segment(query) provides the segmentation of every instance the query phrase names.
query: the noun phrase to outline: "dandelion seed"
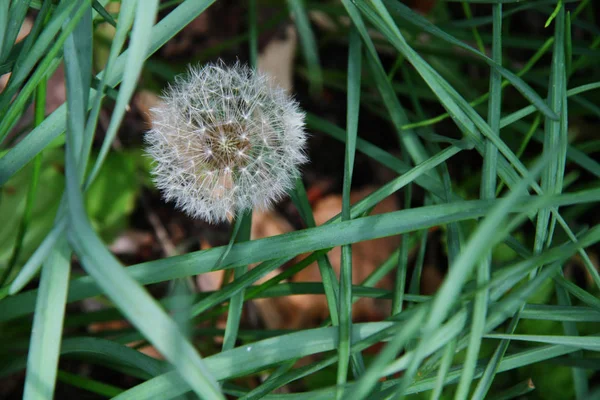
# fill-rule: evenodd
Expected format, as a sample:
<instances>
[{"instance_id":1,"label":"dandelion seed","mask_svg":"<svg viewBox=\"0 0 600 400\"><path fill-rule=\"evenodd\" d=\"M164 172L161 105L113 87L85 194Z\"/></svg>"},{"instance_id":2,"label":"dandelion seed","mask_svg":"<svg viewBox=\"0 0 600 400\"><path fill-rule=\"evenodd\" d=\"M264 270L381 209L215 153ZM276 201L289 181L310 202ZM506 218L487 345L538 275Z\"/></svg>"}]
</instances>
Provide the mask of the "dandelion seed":
<instances>
[{"instance_id":1,"label":"dandelion seed","mask_svg":"<svg viewBox=\"0 0 600 400\"><path fill-rule=\"evenodd\" d=\"M191 215L212 222L219 222L250 208L266 208L285 195L298 175L298 167L307 161L304 151L306 136L302 114L296 102L287 95L283 89L275 87L266 76L238 64L230 68L221 64L213 64L198 68L192 68L164 93L161 105L153 109L153 128L146 134L147 152L156 160L153 172L155 182L167 201L174 201L177 207Z\"/></svg>"}]
</instances>

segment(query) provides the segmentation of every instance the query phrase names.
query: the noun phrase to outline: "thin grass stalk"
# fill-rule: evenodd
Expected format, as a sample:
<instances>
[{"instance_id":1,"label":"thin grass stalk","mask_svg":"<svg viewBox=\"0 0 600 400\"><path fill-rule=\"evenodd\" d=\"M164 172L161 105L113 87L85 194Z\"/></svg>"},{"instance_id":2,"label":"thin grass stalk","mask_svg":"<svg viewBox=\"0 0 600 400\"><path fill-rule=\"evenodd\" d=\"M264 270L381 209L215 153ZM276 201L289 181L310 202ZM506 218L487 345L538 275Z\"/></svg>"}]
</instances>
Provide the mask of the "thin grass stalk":
<instances>
[{"instance_id":1,"label":"thin grass stalk","mask_svg":"<svg viewBox=\"0 0 600 400\"><path fill-rule=\"evenodd\" d=\"M341 221L347 221L351 219L351 211L350 196L356 146L356 139L358 127L361 81L361 64L362 58L360 37L355 29L351 28L349 35L348 78L347 122L346 127L347 132L342 197L342 204ZM341 260L339 310L339 355L337 377L337 383L340 388L346 383L350 358L352 323L352 286L353 278L352 249L351 245L344 245L341 250ZM343 390L338 390L336 399L341 399L343 395Z\"/></svg>"},{"instance_id":2,"label":"thin grass stalk","mask_svg":"<svg viewBox=\"0 0 600 400\"><path fill-rule=\"evenodd\" d=\"M243 289L231 297L223 342L222 351L226 351L235 347L235 343L237 339L242 313L244 302L244 298L245 294ZM252 212L248 211L237 217L234 223L238 229L234 229L231 236L230 244L242 242L250 240L252 217ZM248 272L248 266L242 266L234 269L234 281Z\"/></svg>"},{"instance_id":3,"label":"thin grass stalk","mask_svg":"<svg viewBox=\"0 0 600 400\"><path fill-rule=\"evenodd\" d=\"M489 297L489 289L484 289L477 294L474 301L473 317L468 348L463 370L455 398L462 400L467 398L475 372L477 360L479 355L488 307ZM490 140L486 140L481 181L481 199L494 199L496 186L498 150ZM488 122L493 132L499 136L500 132L499 126L501 113L502 99L501 76L496 70L490 69L490 98L488 110ZM497 64L502 65L502 4L497 4L492 7L493 19L493 36L492 57ZM490 278L491 272L492 253L490 248L488 253L484 255L477 269L476 283L480 286L486 286Z\"/></svg>"}]
</instances>

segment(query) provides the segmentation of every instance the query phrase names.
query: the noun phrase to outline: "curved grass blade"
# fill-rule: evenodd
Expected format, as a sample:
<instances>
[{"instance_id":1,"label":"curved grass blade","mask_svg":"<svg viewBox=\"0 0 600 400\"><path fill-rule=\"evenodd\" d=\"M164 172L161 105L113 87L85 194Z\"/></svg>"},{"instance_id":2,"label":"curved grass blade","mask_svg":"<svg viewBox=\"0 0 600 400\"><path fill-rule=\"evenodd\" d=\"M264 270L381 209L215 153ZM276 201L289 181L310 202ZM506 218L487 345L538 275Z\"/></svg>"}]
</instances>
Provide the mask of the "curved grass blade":
<instances>
[{"instance_id":1,"label":"curved grass blade","mask_svg":"<svg viewBox=\"0 0 600 400\"><path fill-rule=\"evenodd\" d=\"M104 21L116 28L117 24L113 17L106 10L101 3L97 0L93 0L92 6L97 13L104 19Z\"/></svg>"},{"instance_id":2,"label":"curved grass blade","mask_svg":"<svg viewBox=\"0 0 600 400\"><path fill-rule=\"evenodd\" d=\"M167 365L164 361L158 360L129 347L119 344L114 341L100 338L84 337L75 337L62 340L60 347L60 355L70 355L76 358L92 362L107 362L113 365L126 366L133 368L147 378L159 375L165 372ZM3 364L0 368L0 376L7 376L25 368L28 360L24 357L17 357L8 362Z\"/></svg>"},{"instance_id":3,"label":"curved grass blade","mask_svg":"<svg viewBox=\"0 0 600 400\"><path fill-rule=\"evenodd\" d=\"M175 323L145 290L133 279L125 271L108 251L92 230L84 211L80 192L77 187L78 183L77 172L73 170L74 160L70 154L67 165L68 194L71 217L69 237L86 270L102 289L117 305L132 324L137 327L168 360L176 366L178 372L200 397L211 399L223 399L217 384L194 348L187 340Z\"/></svg>"}]
</instances>

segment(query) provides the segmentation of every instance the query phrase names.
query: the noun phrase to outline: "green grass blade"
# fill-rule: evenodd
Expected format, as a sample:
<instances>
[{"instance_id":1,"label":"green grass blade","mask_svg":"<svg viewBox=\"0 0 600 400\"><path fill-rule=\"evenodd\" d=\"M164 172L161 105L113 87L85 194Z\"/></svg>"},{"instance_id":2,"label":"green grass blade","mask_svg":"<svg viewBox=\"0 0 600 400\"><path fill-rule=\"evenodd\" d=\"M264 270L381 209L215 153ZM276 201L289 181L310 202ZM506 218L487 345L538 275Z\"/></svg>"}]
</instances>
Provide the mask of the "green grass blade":
<instances>
[{"instance_id":1,"label":"green grass blade","mask_svg":"<svg viewBox=\"0 0 600 400\"><path fill-rule=\"evenodd\" d=\"M131 348L106 339L86 337L74 337L63 339L60 345L60 355L71 355L95 363L104 361L109 362L114 366L129 366L133 368L141 375L146 378L156 376L164 373L167 364L163 361L151 357ZM0 376L7 376L25 368L27 360L23 357L16 357L9 362L3 364L0 368Z\"/></svg>"},{"instance_id":2,"label":"green grass blade","mask_svg":"<svg viewBox=\"0 0 600 400\"><path fill-rule=\"evenodd\" d=\"M595 352L600 351L600 337L596 336L569 336L547 335L523 335L515 334L511 335L501 334L489 334L484 337L492 339L502 339L551 344L567 346L576 349L595 351Z\"/></svg>"},{"instance_id":3,"label":"green grass blade","mask_svg":"<svg viewBox=\"0 0 600 400\"><path fill-rule=\"evenodd\" d=\"M20 291L38 272L43 262L50 253L61 236L67 221L63 220L62 223L55 225L48 235L44 239L24 265L17 276L10 285L9 294L13 295Z\"/></svg>"},{"instance_id":4,"label":"green grass blade","mask_svg":"<svg viewBox=\"0 0 600 400\"><path fill-rule=\"evenodd\" d=\"M449 86L438 73L433 70L413 49L408 46L398 28L393 22L381 2L377 2L377 11L381 13L381 16L376 14L371 8L362 2L356 2L360 9L378 28L406 58L415 68L438 98L440 102L452 117L454 122L463 130L473 136L478 136L479 134L473 123L463 110L450 95L446 89ZM397 127L400 129L408 123L407 119ZM466 101L462 98L462 102L466 105ZM420 160L415 160L415 162L420 162Z\"/></svg>"},{"instance_id":5,"label":"green grass blade","mask_svg":"<svg viewBox=\"0 0 600 400\"><path fill-rule=\"evenodd\" d=\"M600 299L597 297L581 288L574 283L565 279L563 276L557 276L554 281L570 293L570 294L579 299L584 303L591 307L595 308L596 310L600 310Z\"/></svg>"},{"instance_id":6,"label":"green grass blade","mask_svg":"<svg viewBox=\"0 0 600 400\"><path fill-rule=\"evenodd\" d=\"M244 292L242 289L241 291L232 296L230 301L226 325L222 349L224 351L232 349L235 345L239 328L244 300ZM250 236L252 221L252 212L246 212L240 218L239 216L240 222L239 232L232 234L231 244L234 240L237 242L242 242L250 240ZM248 272L247 266L236 267L234 271L234 281L238 279Z\"/></svg>"},{"instance_id":7,"label":"green grass blade","mask_svg":"<svg viewBox=\"0 0 600 400\"><path fill-rule=\"evenodd\" d=\"M101 3L97 0L93 0L92 6L97 13L108 23L114 27L118 26L116 22L113 18L106 10Z\"/></svg>"},{"instance_id":8,"label":"green grass blade","mask_svg":"<svg viewBox=\"0 0 600 400\"><path fill-rule=\"evenodd\" d=\"M5 138L16 119L23 111L27 101L39 83L43 80L48 78L48 74L55 70L58 67L59 61L57 57L63 47L63 45L78 24L80 18L82 18L87 11L86 6L74 7L82 2L70 2L66 3L61 3L66 5L59 17L52 21L54 25L49 23L46 29L54 28L55 31L62 27L61 32L55 41L51 43L52 37L48 38L48 43L39 49L38 43L44 44L42 40L36 41L23 65L19 68L18 72L23 71L28 71L15 77L15 84L8 88L8 92L0 99L2 111L6 111L0 123L0 141ZM36 56L40 56L45 53L43 60L37 67L35 71L10 105L7 111L5 108L8 102L11 98L10 94L17 92L17 84L24 80L37 61ZM45 32L41 32L40 36L45 37ZM35 58L30 61L29 58ZM73 10L74 14L70 15Z\"/></svg>"},{"instance_id":9,"label":"green grass blade","mask_svg":"<svg viewBox=\"0 0 600 400\"><path fill-rule=\"evenodd\" d=\"M505 372L542 361L555 358L570 353L575 350L571 347L559 345L553 346L543 346L530 350L524 351L505 357L500 364L499 368L499 372ZM410 394L417 393L432 389L435 383L435 378L426 378L412 384L405 393ZM452 383L457 379L462 370L458 369L449 373L445 381L446 385ZM399 383L396 381L388 381L384 388L388 388ZM481 374L479 370L474 378L478 378ZM326 399L325 396L320 398ZM280 399L284 400L285 398Z\"/></svg>"},{"instance_id":10,"label":"green grass blade","mask_svg":"<svg viewBox=\"0 0 600 400\"><path fill-rule=\"evenodd\" d=\"M44 2L27 37L19 44L20 48L13 65L11 67L11 73L22 76L16 86L20 85L27 74L21 74L21 69L24 67L31 71L34 65L31 62L27 65L23 65L25 61L32 60L32 56L30 53L34 44L36 44L38 40L44 41L48 39L48 36L52 37L57 33L46 33L47 36L40 37L40 33L45 25L52 5L51 2ZM16 85L13 80L18 77L12 75L7 87L3 92L3 96L9 97L14 94L13 90L10 86ZM41 49L38 45L38 54L34 55L38 60L43 54L39 52ZM6 104L11 99L6 99L2 98L2 104Z\"/></svg>"},{"instance_id":11,"label":"green grass blade","mask_svg":"<svg viewBox=\"0 0 600 400\"><path fill-rule=\"evenodd\" d=\"M407 275L409 252L409 242L410 236L406 234L402 236L402 240L400 250L398 257L396 272L396 279L394 287L394 295L392 303L392 316L402 312L405 293ZM403 206L404 209L411 209L412 191L412 184L408 184L405 190L405 196Z\"/></svg>"},{"instance_id":12,"label":"green grass blade","mask_svg":"<svg viewBox=\"0 0 600 400\"><path fill-rule=\"evenodd\" d=\"M330 317L334 325L339 325L339 308L338 306L339 286L332 266L327 255L317 258L317 261L319 270L325 291ZM304 223L310 228L315 227L316 225L309 200L303 183L301 179L296 179L296 188L292 191L291 196L293 202L297 209L300 210L300 214L304 218Z\"/></svg>"},{"instance_id":13,"label":"green grass blade","mask_svg":"<svg viewBox=\"0 0 600 400\"><path fill-rule=\"evenodd\" d=\"M9 18L9 6L10 0L0 0L0 55L3 54L5 43L5 37L7 33L8 24ZM1 57L0 60L4 60Z\"/></svg>"},{"instance_id":14,"label":"green grass blade","mask_svg":"<svg viewBox=\"0 0 600 400\"><path fill-rule=\"evenodd\" d=\"M137 80L141 72L142 67L150 46L151 32L157 12L158 2L153 0L145 3L144 7L137 7L129 47L127 54L127 61L126 66L123 72L123 79L112 115L110 123L100 150L95 163L87 178L87 182L93 182L99 171L104 161L123 118L127 107L137 85Z\"/></svg>"},{"instance_id":15,"label":"green grass blade","mask_svg":"<svg viewBox=\"0 0 600 400\"><path fill-rule=\"evenodd\" d=\"M561 120L557 121L545 119L544 152L555 154L542 175L541 186L545 193L556 193L561 190L564 171L561 160L563 149L566 156L566 130L564 134L564 145L561 139L561 131L567 117L563 112L563 101L566 101L566 79L564 49L564 11L561 6L555 29L555 38L549 86L548 102L551 108L561 114ZM547 229L549 222L549 210L540 210L537 220L534 251L539 252L544 245L552 240L552 229Z\"/></svg>"},{"instance_id":16,"label":"green grass blade","mask_svg":"<svg viewBox=\"0 0 600 400\"><path fill-rule=\"evenodd\" d=\"M17 38L18 33L25 19L27 11L29 7L30 0L22 0L18 1L13 1L8 12L8 18L5 18L7 25L3 25L4 34L3 34L0 57L0 63L3 63L8 57L12 49ZM7 12L8 4L3 4L3 13ZM8 3L5 0L4 3Z\"/></svg>"},{"instance_id":17,"label":"green grass blade","mask_svg":"<svg viewBox=\"0 0 600 400\"><path fill-rule=\"evenodd\" d=\"M474 301L471 331L466 355L460 380L455 395L455 399L467 399L476 367L481 347L488 307L489 295L489 289L478 292ZM487 199L495 198L497 169L498 150L491 141L486 140L481 183L481 198ZM488 110L488 121L491 128L498 137L500 134L499 124L501 115L502 98L501 85L502 79L498 71L490 70L490 98ZM502 62L502 44L501 40L502 30L502 4L493 5L492 11L494 20L493 25L493 39L492 53L494 62L501 66ZM484 286L489 282L491 271L492 254L491 250L482 260L478 267L476 280L478 285Z\"/></svg>"},{"instance_id":18,"label":"green grass blade","mask_svg":"<svg viewBox=\"0 0 600 400\"><path fill-rule=\"evenodd\" d=\"M549 50L554 42L554 38L549 38L536 52L516 74L519 78L529 72L532 68ZM450 117L449 113L444 113L432 118L409 124L404 127L407 128L414 128L432 125L442 121ZM488 100L490 93L487 93L482 95L475 100L469 103L473 107L477 106ZM503 89L508 86L509 82L508 80L502 80L502 87ZM531 104L531 110L538 110Z\"/></svg>"},{"instance_id":19,"label":"green grass blade","mask_svg":"<svg viewBox=\"0 0 600 400\"><path fill-rule=\"evenodd\" d=\"M535 387L532 380L528 378L528 380L522 382L512 387L494 395L489 400L508 400L512 399L519 398L535 390Z\"/></svg>"},{"instance_id":20,"label":"green grass blade","mask_svg":"<svg viewBox=\"0 0 600 400\"><path fill-rule=\"evenodd\" d=\"M63 104L47 118L44 123L35 129L0 159L0 187L4 183L32 159L53 140L65 131L66 108ZM150 39L150 46L144 57L147 58L155 52L180 30L212 4L215 0L186 0L153 27L149 35ZM124 51L116 60L114 68L106 78L107 86L115 86L122 80L122 76L125 69L128 51ZM102 78L104 74L100 73L97 77Z\"/></svg>"},{"instance_id":21,"label":"green grass blade","mask_svg":"<svg viewBox=\"0 0 600 400\"><path fill-rule=\"evenodd\" d=\"M66 39L64 45L65 78L67 99L76 99L71 102L70 114L67 119L67 128L75 132L84 132L87 109L87 94L90 88L92 71L92 17L91 0L82 0L76 9L81 16L72 33ZM74 136L73 146L76 152L76 162L79 169L85 169L86 163L83 159L83 135L79 134Z\"/></svg>"},{"instance_id":22,"label":"green grass blade","mask_svg":"<svg viewBox=\"0 0 600 400\"><path fill-rule=\"evenodd\" d=\"M323 254L317 258L317 262L327 301L331 322L336 326L340 324L339 313L339 293L340 289L332 266L327 255ZM310 228L316 227L316 225L309 200L302 179L296 179L296 188L291 193L292 200L304 219L304 223ZM353 366L355 374L359 374L364 368L364 362L360 353L352 355Z\"/></svg>"},{"instance_id":23,"label":"green grass blade","mask_svg":"<svg viewBox=\"0 0 600 400\"><path fill-rule=\"evenodd\" d=\"M291 13L294 17L300 40L304 57L308 68L310 79L312 93L320 93L322 89L323 78L319 58L317 43L313 32L310 26L310 22L304 0L286 0Z\"/></svg>"},{"instance_id":24,"label":"green grass blade","mask_svg":"<svg viewBox=\"0 0 600 400\"><path fill-rule=\"evenodd\" d=\"M484 399L488 392L504 358L510 342L509 340L502 340L495 350L486 367L477 385L473 394L473 399ZM506 330L508 334L512 334L516 330L519 320L519 315L517 314L511 320Z\"/></svg>"},{"instance_id":25,"label":"green grass blade","mask_svg":"<svg viewBox=\"0 0 600 400\"><path fill-rule=\"evenodd\" d=\"M347 221L351 219L351 213L350 196L358 127L361 81L361 63L362 59L360 38L355 29L351 29L349 36L348 73L348 90L346 128L347 132L346 143L342 197L342 221ZM337 385L344 385L347 379L351 345L350 338L352 330L352 285L353 279L352 250L351 245L342 246L340 281L339 314L340 323L339 328L339 335ZM337 393L338 400L343 394L342 390Z\"/></svg>"},{"instance_id":26,"label":"green grass blade","mask_svg":"<svg viewBox=\"0 0 600 400\"><path fill-rule=\"evenodd\" d=\"M452 339L445 347L444 353L441 360L440 365L436 379L435 386L433 389L431 396L431 400L438 400L442 394L442 393L448 372L452 364L452 361L455 355L457 341Z\"/></svg>"},{"instance_id":27,"label":"green grass blade","mask_svg":"<svg viewBox=\"0 0 600 400\"><path fill-rule=\"evenodd\" d=\"M585 307L579 306L562 306L535 304L527 304L521 314L521 318L526 319L562 321L585 322L600 322L600 308ZM554 280L560 280L565 278L558 276Z\"/></svg>"},{"instance_id":28,"label":"green grass blade","mask_svg":"<svg viewBox=\"0 0 600 400\"><path fill-rule=\"evenodd\" d=\"M27 364L27 372L25 381L23 399L49 399L53 398L58 362L69 281L71 251L65 239L61 239L43 266L33 325Z\"/></svg>"},{"instance_id":29,"label":"green grass blade","mask_svg":"<svg viewBox=\"0 0 600 400\"><path fill-rule=\"evenodd\" d=\"M560 263L554 263L541 269L541 272L534 278L530 280L516 290L512 292L501 301L491 306L485 329L487 333L502 323L509 317L520 310L528 298L540 288L544 281L554 276ZM518 320L518 318L513 318L513 320ZM498 290L497 293L504 290Z\"/></svg>"},{"instance_id":30,"label":"green grass blade","mask_svg":"<svg viewBox=\"0 0 600 400\"><path fill-rule=\"evenodd\" d=\"M39 268L43 259L63 228L58 228L65 226L64 216L59 208L57 219L57 224L31 257L24 266L21 272L17 277L11 286L10 293L13 294L21 290L24 285L27 284ZM110 72L116 58L119 54L133 20L136 0L125 0L121 6L121 12L119 22L105 71ZM97 91L93 101L92 110L87 120L86 127L82 143L81 159L86 165L88 159L100 109L102 97L100 92ZM106 83L104 75L99 87L104 88ZM86 168L80 168L80 179L82 179Z\"/></svg>"},{"instance_id":31,"label":"green grass blade","mask_svg":"<svg viewBox=\"0 0 600 400\"><path fill-rule=\"evenodd\" d=\"M555 45L552 62L549 86L550 90L548 102L553 109L560 112L560 122L546 120L545 129L544 151L555 151L556 155L548 166L545 173L542 177L542 188L548 193L561 193L563 185L568 141L568 133L567 84L567 59L565 42L567 34L564 32L567 27L564 7L561 1L559 1L554 12L547 21L547 25L555 18ZM589 390L585 371L573 368L572 373L577 400L586 398ZM547 246L552 242L556 216L552 217L546 238L539 233L539 229L546 229L546 213L540 212L538 219L538 224L536 234L536 249L541 246L540 241L545 240ZM566 306L571 305L569 293L564 287L556 284L556 293L559 304ZM564 333L569 336L578 336L578 330L574 322L564 321L563 326ZM574 356L582 356L582 353L575 353Z\"/></svg>"},{"instance_id":32,"label":"green grass blade","mask_svg":"<svg viewBox=\"0 0 600 400\"><path fill-rule=\"evenodd\" d=\"M576 398L582 400L587 398L589 391L588 378L586 372L578 368L572 368L571 373L575 389ZM572 305L569 292L561 285L555 282L555 290L558 302L559 305L568 307ZM570 336L579 336L579 331L575 323L571 321L563 321L562 325L565 335ZM583 353L581 352L570 354L569 357L583 357ZM561 270L557 276L563 275Z\"/></svg>"},{"instance_id":33,"label":"green grass blade","mask_svg":"<svg viewBox=\"0 0 600 400\"><path fill-rule=\"evenodd\" d=\"M257 8L257 0L248 0L248 13L249 35L249 52L250 66L253 68L257 68L258 58L258 31Z\"/></svg>"},{"instance_id":34,"label":"green grass blade","mask_svg":"<svg viewBox=\"0 0 600 400\"><path fill-rule=\"evenodd\" d=\"M418 312L412 316L409 320L403 323L404 329L398 333L396 335L389 344L387 344L373 361L364 375L358 380L347 398L351 400L358 400L367 399L374 386L378 381L383 369L396 355L400 350L408 344L410 340L416 338L427 311L427 307L420 307Z\"/></svg>"},{"instance_id":35,"label":"green grass blade","mask_svg":"<svg viewBox=\"0 0 600 400\"><path fill-rule=\"evenodd\" d=\"M235 281L225 286L220 290L212 293L207 296L194 305L191 310L191 315L196 316L202 313L236 295L257 281L262 277L289 261L292 258L282 258L264 262L241 276L237 277ZM208 270L202 272L208 272L212 270L212 268Z\"/></svg>"},{"instance_id":36,"label":"green grass blade","mask_svg":"<svg viewBox=\"0 0 600 400\"><path fill-rule=\"evenodd\" d=\"M536 111L535 107L531 106L527 106L506 116L502 118L500 125L502 129L503 128L535 112ZM600 82L595 82L593 83L586 84L570 89L566 91L567 97L575 96L581 93L600 88Z\"/></svg>"},{"instance_id":37,"label":"green grass blade","mask_svg":"<svg viewBox=\"0 0 600 400\"><path fill-rule=\"evenodd\" d=\"M478 50L483 54L487 53L486 52L485 47L482 40L478 30L476 26L472 26L472 33L475 40L476 41ZM472 19L472 12L469 4L463 1L462 4L465 15L468 21Z\"/></svg>"},{"instance_id":38,"label":"green grass blade","mask_svg":"<svg viewBox=\"0 0 600 400\"><path fill-rule=\"evenodd\" d=\"M102 396L111 398L123 392L125 390L112 385L106 384L93 379L83 377L79 375L70 373L63 371L58 371L57 379L67 384Z\"/></svg>"},{"instance_id":39,"label":"green grass blade","mask_svg":"<svg viewBox=\"0 0 600 400\"><path fill-rule=\"evenodd\" d=\"M408 123L408 118L391 85L384 70L375 47L372 41L365 25L354 3L347 0L343 0L342 2L361 37L366 48L368 64L374 79L397 132L399 139L408 152L415 163L419 163L428 158L425 149L413 131L409 130L403 130L402 126Z\"/></svg>"},{"instance_id":40,"label":"green grass blade","mask_svg":"<svg viewBox=\"0 0 600 400\"><path fill-rule=\"evenodd\" d=\"M7 281L10 277L20 257L23 247L24 239L32 218L33 207L35 202L42 164L42 153L34 159L33 171L27 194L25 209L17 231L16 241L7 265L1 275L0 280L0 286L4 286ZM42 81L37 89L36 94L35 107L34 124L37 126L43 122L45 114L46 98L46 82Z\"/></svg>"},{"instance_id":41,"label":"green grass blade","mask_svg":"<svg viewBox=\"0 0 600 400\"><path fill-rule=\"evenodd\" d=\"M59 349L69 280L70 260L70 250L64 240L60 240L44 269L40 286L40 295L37 300L36 310L31 340L31 349L29 353L27 374L24 398L36 399L51 398L53 394L57 370ZM78 6L83 10L76 26L65 42L65 67L67 94L71 100L72 108L68 122L69 129L79 132L83 131L85 111L85 94L89 88L89 79L91 75L91 8L86 9L87 5L82 2ZM74 146L81 145L77 141ZM78 51L80 47L86 50Z\"/></svg>"},{"instance_id":42,"label":"green grass blade","mask_svg":"<svg viewBox=\"0 0 600 400\"><path fill-rule=\"evenodd\" d=\"M86 123L86 130L84 136L84 141L82 147L82 157L87 165L91 149L92 141L96 128L102 102L103 94L107 86L106 78L110 74L126 40L133 22L137 0L123 0L120 6L119 20L111 46L105 69L92 101L91 110ZM123 95L117 95L117 100L121 108L126 95L123 91ZM114 137L114 132L112 136L106 135L104 141L110 143ZM86 169L81 169L81 180ZM87 183L86 188L91 182L91 178ZM134 72L130 67L128 71ZM119 96L124 97L119 100ZM114 124L111 128L114 130Z\"/></svg>"}]
</instances>

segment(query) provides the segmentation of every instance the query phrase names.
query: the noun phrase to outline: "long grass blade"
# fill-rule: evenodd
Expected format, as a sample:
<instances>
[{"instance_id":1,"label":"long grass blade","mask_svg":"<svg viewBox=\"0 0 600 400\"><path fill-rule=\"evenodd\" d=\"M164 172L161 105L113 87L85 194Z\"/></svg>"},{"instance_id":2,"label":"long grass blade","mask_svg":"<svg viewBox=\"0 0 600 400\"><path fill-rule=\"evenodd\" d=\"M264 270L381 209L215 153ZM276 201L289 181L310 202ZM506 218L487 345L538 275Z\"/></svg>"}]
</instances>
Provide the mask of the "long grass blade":
<instances>
[{"instance_id":1,"label":"long grass blade","mask_svg":"<svg viewBox=\"0 0 600 400\"><path fill-rule=\"evenodd\" d=\"M358 126L360 95L361 63L362 59L360 38L356 30L351 29L349 38L348 73L348 91L346 127L347 133L344 169L344 176L342 200L342 221L351 220L351 213L350 196ZM340 320L339 331L339 353L337 379L337 384L342 385L346 383L350 356L352 321L352 285L353 279L352 250L351 245L342 246L340 281L339 316ZM342 396L344 391L340 391L336 394L339 400Z\"/></svg>"},{"instance_id":2,"label":"long grass blade","mask_svg":"<svg viewBox=\"0 0 600 400\"><path fill-rule=\"evenodd\" d=\"M62 335L66 300L69 282L71 251L65 239L61 239L53 251L43 267L33 324L27 363L27 372L25 382L23 399L53 399Z\"/></svg>"}]
</instances>

